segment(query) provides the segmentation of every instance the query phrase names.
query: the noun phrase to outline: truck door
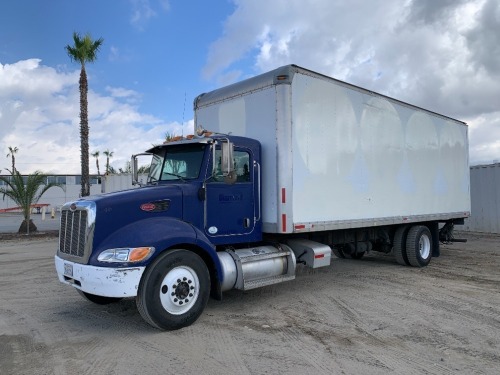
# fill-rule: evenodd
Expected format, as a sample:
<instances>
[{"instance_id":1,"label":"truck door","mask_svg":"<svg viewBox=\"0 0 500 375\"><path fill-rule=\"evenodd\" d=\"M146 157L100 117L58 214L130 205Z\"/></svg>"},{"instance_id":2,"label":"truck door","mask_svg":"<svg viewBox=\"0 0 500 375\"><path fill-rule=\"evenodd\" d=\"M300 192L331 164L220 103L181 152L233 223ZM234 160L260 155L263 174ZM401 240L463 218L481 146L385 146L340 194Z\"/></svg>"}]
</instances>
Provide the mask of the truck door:
<instances>
[{"instance_id":1,"label":"truck door","mask_svg":"<svg viewBox=\"0 0 500 375\"><path fill-rule=\"evenodd\" d=\"M246 237L245 235L251 234L255 227L255 215L256 190L254 182L255 178L255 174L252 154L251 150L242 148L235 148L233 156L236 175L236 181L232 184L225 182L221 174L216 172L214 176L207 182L206 189L206 201L205 232L208 237L214 239L218 237L239 235ZM220 171L220 150L216 150L215 155L216 171ZM237 238L233 238L232 242L239 242ZM241 241L247 241L248 239L241 238ZM215 241L216 244L221 241Z\"/></svg>"}]
</instances>

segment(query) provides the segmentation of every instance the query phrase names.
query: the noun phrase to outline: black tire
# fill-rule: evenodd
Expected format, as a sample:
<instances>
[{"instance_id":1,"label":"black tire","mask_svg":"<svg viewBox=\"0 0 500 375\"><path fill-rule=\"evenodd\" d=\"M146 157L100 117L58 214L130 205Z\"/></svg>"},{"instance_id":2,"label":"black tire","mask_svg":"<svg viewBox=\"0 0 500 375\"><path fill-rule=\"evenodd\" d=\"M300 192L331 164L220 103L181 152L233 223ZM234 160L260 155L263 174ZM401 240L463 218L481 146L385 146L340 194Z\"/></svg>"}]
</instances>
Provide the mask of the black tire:
<instances>
[{"instance_id":1,"label":"black tire","mask_svg":"<svg viewBox=\"0 0 500 375\"><path fill-rule=\"evenodd\" d=\"M146 270L140 282L136 299L137 308L145 321L156 328L166 330L176 330L190 325L198 319L207 304L210 292L210 276L207 267L202 259L196 254L187 250L177 249L161 254Z\"/></svg>"},{"instance_id":2,"label":"black tire","mask_svg":"<svg viewBox=\"0 0 500 375\"><path fill-rule=\"evenodd\" d=\"M364 251L356 252L356 246L354 243L350 243L345 246L345 250L343 251L346 258L356 259L360 259L364 256L365 252Z\"/></svg>"},{"instance_id":3,"label":"black tire","mask_svg":"<svg viewBox=\"0 0 500 375\"><path fill-rule=\"evenodd\" d=\"M119 302L123 298L113 297L108 297L100 296L81 291L81 290L77 289L78 293L82 296L89 301L99 305L106 305Z\"/></svg>"},{"instance_id":4,"label":"black tire","mask_svg":"<svg viewBox=\"0 0 500 375\"><path fill-rule=\"evenodd\" d=\"M361 259L365 254L365 252L358 252L356 253L356 252L349 255L352 259Z\"/></svg>"},{"instance_id":5,"label":"black tire","mask_svg":"<svg viewBox=\"0 0 500 375\"><path fill-rule=\"evenodd\" d=\"M332 244L331 248L334 255L339 258L343 258L342 259L346 257L343 251L340 247L333 245Z\"/></svg>"},{"instance_id":6,"label":"black tire","mask_svg":"<svg viewBox=\"0 0 500 375\"><path fill-rule=\"evenodd\" d=\"M409 231L407 236L406 245L406 252L408 260L411 266L418 267L424 267L428 265L431 259L432 255L433 248L432 243L433 245L432 235L428 227L424 226L413 226Z\"/></svg>"},{"instance_id":7,"label":"black tire","mask_svg":"<svg viewBox=\"0 0 500 375\"><path fill-rule=\"evenodd\" d=\"M394 236L393 247L393 253L397 262L402 265L410 265L406 252L406 245L407 235L409 230L409 226L400 226L396 231Z\"/></svg>"}]
</instances>

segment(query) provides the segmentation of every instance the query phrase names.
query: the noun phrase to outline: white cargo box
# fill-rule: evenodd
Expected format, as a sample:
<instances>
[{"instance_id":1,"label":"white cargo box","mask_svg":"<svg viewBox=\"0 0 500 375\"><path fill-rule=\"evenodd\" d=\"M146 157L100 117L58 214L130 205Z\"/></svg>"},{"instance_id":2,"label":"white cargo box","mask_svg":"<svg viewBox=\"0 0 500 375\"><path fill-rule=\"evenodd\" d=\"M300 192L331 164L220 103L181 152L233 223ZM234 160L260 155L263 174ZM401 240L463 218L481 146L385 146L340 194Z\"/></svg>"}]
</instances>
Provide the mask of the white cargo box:
<instances>
[{"instance_id":1,"label":"white cargo box","mask_svg":"<svg viewBox=\"0 0 500 375\"><path fill-rule=\"evenodd\" d=\"M293 65L289 65L250 79L199 96L195 102L195 126L200 125L211 131L259 139L262 145L262 211L264 233L286 233L376 226L409 222L444 220L469 216L470 207L467 127L464 123Z\"/></svg>"}]
</instances>

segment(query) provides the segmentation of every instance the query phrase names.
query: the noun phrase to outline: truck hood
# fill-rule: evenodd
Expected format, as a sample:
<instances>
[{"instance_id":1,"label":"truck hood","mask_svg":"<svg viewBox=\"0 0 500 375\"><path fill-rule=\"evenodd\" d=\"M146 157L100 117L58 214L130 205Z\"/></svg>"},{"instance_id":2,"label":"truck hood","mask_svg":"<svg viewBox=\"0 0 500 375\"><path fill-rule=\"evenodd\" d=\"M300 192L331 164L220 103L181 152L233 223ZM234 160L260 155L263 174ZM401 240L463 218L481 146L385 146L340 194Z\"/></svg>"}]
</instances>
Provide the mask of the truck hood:
<instances>
[{"instance_id":1,"label":"truck hood","mask_svg":"<svg viewBox=\"0 0 500 375\"><path fill-rule=\"evenodd\" d=\"M177 185L161 185L127 190L88 197L79 201L94 201L95 208L94 244L98 243L109 235L117 230L126 226L130 223L156 217L170 217L182 219L183 205L183 190Z\"/></svg>"}]
</instances>

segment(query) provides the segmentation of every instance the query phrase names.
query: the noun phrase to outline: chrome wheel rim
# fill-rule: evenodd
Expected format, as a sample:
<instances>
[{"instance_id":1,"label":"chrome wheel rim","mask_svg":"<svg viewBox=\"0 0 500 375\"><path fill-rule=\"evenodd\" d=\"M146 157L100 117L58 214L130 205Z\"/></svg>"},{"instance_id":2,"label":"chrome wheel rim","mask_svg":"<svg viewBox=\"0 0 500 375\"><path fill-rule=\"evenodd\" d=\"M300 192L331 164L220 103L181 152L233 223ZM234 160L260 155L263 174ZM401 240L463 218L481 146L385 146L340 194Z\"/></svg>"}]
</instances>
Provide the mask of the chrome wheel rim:
<instances>
[{"instance_id":1,"label":"chrome wheel rim","mask_svg":"<svg viewBox=\"0 0 500 375\"><path fill-rule=\"evenodd\" d=\"M430 238L428 236L424 235L420 237L419 244L419 248L420 256L423 258L421 259L426 259L429 257L431 248Z\"/></svg>"},{"instance_id":2,"label":"chrome wheel rim","mask_svg":"<svg viewBox=\"0 0 500 375\"><path fill-rule=\"evenodd\" d=\"M164 309L171 314L176 315L180 315L185 313L191 309L195 303L199 295L199 280L197 274L192 268L185 266L179 266L181 267L176 267L169 271L163 280L160 287L160 300Z\"/></svg>"}]
</instances>

